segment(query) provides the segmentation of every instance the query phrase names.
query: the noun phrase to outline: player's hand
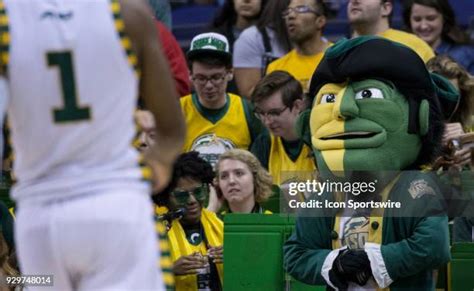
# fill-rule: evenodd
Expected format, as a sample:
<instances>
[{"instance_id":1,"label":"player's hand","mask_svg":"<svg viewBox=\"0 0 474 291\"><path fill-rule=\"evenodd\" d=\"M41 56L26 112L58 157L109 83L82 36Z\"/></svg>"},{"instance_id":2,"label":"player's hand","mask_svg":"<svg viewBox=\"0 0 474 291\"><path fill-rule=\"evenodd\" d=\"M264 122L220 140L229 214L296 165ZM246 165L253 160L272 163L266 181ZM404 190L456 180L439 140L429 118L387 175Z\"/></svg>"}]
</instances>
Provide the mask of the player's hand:
<instances>
[{"instance_id":1,"label":"player's hand","mask_svg":"<svg viewBox=\"0 0 474 291\"><path fill-rule=\"evenodd\" d=\"M223 263L223 258L224 260L223 253L223 245L215 247L210 247L208 250L208 255L209 257L214 263L219 264Z\"/></svg>"},{"instance_id":2,"label":"player's hand","mask_svg":"<svg viewBox=\"0 0 474 291\"><path fill-rule=\"evenodd\" d=\"M331 284L339 290L347 290L348 288L348 282L343 278L341 274L339 274L334 268L329 271L329 279Z\"/></svg>"},{"instance_id":3,"label":"player's hand","mask_svg":"<svg viewBox=\"0 0 474 291\"><path fill-rule=\"evenodd\" d=\"M192 255L184 256L180 257L177 261L174 262L172 270L175 275L183 275L196 274L198 269L205 267L206 265L205 261L203 260L201 256L197 256L194 254L190 254Z\"/></svg>"}]
</instances>

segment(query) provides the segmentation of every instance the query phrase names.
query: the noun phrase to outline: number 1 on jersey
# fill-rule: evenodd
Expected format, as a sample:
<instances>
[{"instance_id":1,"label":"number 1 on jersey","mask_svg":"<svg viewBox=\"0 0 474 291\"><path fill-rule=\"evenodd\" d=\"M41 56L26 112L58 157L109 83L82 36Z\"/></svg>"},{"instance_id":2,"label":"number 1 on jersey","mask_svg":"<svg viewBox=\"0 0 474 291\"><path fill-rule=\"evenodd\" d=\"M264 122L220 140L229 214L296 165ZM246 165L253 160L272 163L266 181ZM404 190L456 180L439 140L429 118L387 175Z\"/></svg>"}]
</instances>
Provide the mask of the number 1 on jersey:
<instances>
[{"instance_id":1,"label":"number 1 on jersey","mask_svg":"<svg viewBox=\"0 0 474 291\"><path fill-rule=\"evenodd\" d=\"M54 122L58 123L86 120L90 119L90 111L89 107L79 107L77 101L74 72L72 58L70 52L52 52L47 54L48 66L57 66L59 67L63 100L64 104L63 108L55 108L53 111Z\"/></svg>"}]
</instances>

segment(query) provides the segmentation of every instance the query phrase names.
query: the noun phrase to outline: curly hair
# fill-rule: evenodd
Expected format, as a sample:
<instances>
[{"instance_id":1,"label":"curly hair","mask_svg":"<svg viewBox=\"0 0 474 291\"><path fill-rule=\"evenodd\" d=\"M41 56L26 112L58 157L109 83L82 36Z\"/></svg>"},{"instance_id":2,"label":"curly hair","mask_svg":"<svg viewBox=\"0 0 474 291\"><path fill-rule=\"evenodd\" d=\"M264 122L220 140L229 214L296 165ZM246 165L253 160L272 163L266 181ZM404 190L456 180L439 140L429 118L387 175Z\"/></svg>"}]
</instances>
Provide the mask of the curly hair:
<instances>
[{"instance_id":1,"label":"curly hair","mask_svg":"<svg viewBox=\"0 0 474 291\"><path fill-rule=\"evenodd\" d=\"M214 177L214 173L211 165L207 161L200 157L198 152L194 151L181 154L174 163L172 177L170 182L166 188L162 191L152 196L153 201L157 204L161 206L167 206L169 202L169 196L171 191L175 189L180 178L189 178L194 180L199 181L205 184L212 184Z\"/></svg>"},{"instance_id":2,"label":"curly hair","mask_svg":"<svg viewBox=\"0 0 474 291\"><path fill-rule=\"evenodd\" d=\"M248 166L253 175L254 187L254 191L255 201L259 203L266 201L273 193L272 190L272 177L267 170L263 167L259 161L253 154L248 151L239 149L234 149L226 152L220 155L218 162L216 166L216 178L219 183L219 167L222 161L230 159L231 160L237 160L242 162ZM218 182L216 186L216 191L219 197L222 197L222 192L219 186Z\"/></svg>"},{"instance_id":3,"label":"curly hair","mask_svg":"<svg viewBox=\"0 0 474 291\"><path fill-rule=\"evenodd\" d=\"M456 111L451 113L452 117L447 122L460 122L464 128L471 128L472 119L471 117L474 112L474 77L469 74L464 68L451 58L448 56L440 55L430 60L427 64L428 70L439 74L449 79L457 80L459 86L460 96L460 100Z\"/></svg>"}]
</instances>

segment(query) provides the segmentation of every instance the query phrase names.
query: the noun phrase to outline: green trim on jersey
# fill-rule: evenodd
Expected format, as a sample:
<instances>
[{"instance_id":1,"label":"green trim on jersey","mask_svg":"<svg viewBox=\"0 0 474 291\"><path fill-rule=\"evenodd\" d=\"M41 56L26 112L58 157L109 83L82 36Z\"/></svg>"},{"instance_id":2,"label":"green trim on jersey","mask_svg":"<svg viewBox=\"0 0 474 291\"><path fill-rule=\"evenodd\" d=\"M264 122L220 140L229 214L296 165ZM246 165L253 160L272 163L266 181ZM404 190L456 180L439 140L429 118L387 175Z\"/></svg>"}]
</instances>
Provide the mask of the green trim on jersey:
<instances>
[{"instance_id":1,"label":"green trim on jersey","mask_svg":"<svg viewBox=\"0 0 474 291\"><path fill-rule=\"evenodd\" d=\"M166 229L163 223L159 220L157 215L155 215L155 229L157 236L158 241L157 249L160 254L160 258L158 263L161 268L163 276L163 282L164 280L166 290L175 290L174 277L172 270L173 262L172 264L170 247Z\"/></svg>"},{"instance_id":2,"label":"green trim on jersey","mask_svg":"<svg viewBox=\"0 0 474 291\"><path fill-rule=\"evenodd\" d=\"M0 66L5 75L8 70L9 56L10 34L9 32L8 19L4 2L0 0Z\"/></svg>"},{"instance_id":3,"label":"green trim on jersey","mask_svg":"<svg viewBox=\"0 0 474 291\"><path fill-rule=\"evenodd\" d=\"M212 123L215 124L224 117L227 112L228 112L230 101L229 95L227 93L226 96L226 102L224 106L222 108L218 109L213 109L205 108L200 102L198 97L196 93L192 93L192 101L194 105L202 116Z\"/></svg>"},{"instance_id":4,"label":"green trim on jersey","mask_svg":"<svg viewBox=\"0 0 474 291\"><path fill-rule=\"evenodd\" d=\"M296 162L303 148L303 143L301 140L291 141L286 141L283 139L281 139L282 141L285 152L288 156L293 162Z\"/></svg>"},{"instance_id":5,"label":"green trim on jersey","mask_svg":"<svg viewBox=\"0 0 474 291\"><path fill-rule=\"evenodd\" d=\"M140 76L140 71L138 65L138 59L132 47L132 43L128 37L125 32L125 25L121 17L121 8L120 4L118 0L110 0L110 7L113 15L113 19L116 30L120 38L120 42L125 51L128 61L130 65L134 70L137 76Z\"/></svg>"},{"instance_id":6,"label":"green trim on jersey","mask_svg":"<svg viewBox=\"0 0 474 291\"><path fill-rule=\"evenodd\" d=\"M271 147L271 138L269 132L265 131L257 137L251 148L251 152L257 157L263 166L267 169L269 168L269 162ZM286 141L283 139L281 139L286 154L294 163L297 160L303 148L303 143L301 140L293 141Z\"/></svg>"},{"instance_id":7,"label":"green trim on jersey","mask_svg":"<svg viewBox=\"0 0 474 291\"><path fill-rule=\"evenodd\" d=\"M269 166L269 161L271 146L271 139L269 135L269 133L267 129L265 129L255 140L252 144L250 151L255 155L262 165L264 167L268 170Z\"/></svg>"},{"instance_id":8,"label":"green trim on jersey","mask_svg":"<svg viewBox=\"0 0 474 291\"><path fill-rule=\"evenodd\" d=\"M254 114L253 113L254 107L252 103L247 100L243 98L241 99L243 106L247 123L251 137L252 144L255 141L259 134L263 131L264 127L260 120L256 118Z\"/></svg>"}]
</instances>

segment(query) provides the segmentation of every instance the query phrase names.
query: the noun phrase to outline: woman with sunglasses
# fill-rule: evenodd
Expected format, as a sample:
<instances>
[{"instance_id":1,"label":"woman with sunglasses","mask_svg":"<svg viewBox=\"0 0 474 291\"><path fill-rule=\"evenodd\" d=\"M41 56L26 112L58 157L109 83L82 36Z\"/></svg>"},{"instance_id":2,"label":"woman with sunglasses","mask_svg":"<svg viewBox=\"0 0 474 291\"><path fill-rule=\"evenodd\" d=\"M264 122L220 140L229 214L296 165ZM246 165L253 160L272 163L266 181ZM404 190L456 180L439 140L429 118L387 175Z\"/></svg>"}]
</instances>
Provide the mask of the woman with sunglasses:
<instances>
[{"instance_id":1,"label":"woman with sunglasses","mask_svg":"<svg viewBox=\"0 0 474 291\"><path fill-rule=\"evenodd\" d=\"M201 158L197 152L189 152L180 155L174 165L172 179L167 188L161 193L154 196L155 202L166 207L169 211L169 217L173 218L181 214L182 218L171 220L168 236L170 245L171 258L173 262L172 268L175 278L176 290L222 290L223 280L223 222L213 213L204 208L208 199L209 188L214 177L211 165Z\"/></svg>"},{"instance_id":2,"label":"woman with sunglasses","mask_svg":"<svg viewBox=\"0 0 474 291\"><path fill-rule=\"evenodd\" d=\"M216 166L216 175L217 183L216 191L218 196L223 198L227 209L221 214L230 213L258 213L271 214L271 212L263 208L260 204L268 199L272 194L272 177L265 168L263 168L258 159L251 153L247 151L238 149L233 149L221 155Z\"/></svg>"}]
</instances>

